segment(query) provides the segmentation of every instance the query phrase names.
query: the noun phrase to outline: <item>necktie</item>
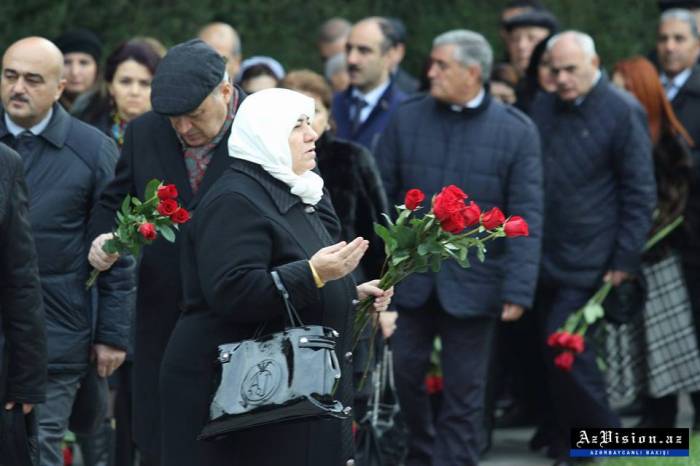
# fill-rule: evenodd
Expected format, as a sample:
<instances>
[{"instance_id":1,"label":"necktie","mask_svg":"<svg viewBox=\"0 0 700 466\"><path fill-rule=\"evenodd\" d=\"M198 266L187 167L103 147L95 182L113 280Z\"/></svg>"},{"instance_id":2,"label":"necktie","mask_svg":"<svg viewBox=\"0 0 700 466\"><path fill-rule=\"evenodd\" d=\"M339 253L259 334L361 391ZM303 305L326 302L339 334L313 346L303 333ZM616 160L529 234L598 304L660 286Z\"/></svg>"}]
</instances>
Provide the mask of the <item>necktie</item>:
<instances>
[{"instance_id":1,"label":"necktie","mask_svg":"<svg viewBox=\"0 0 700 466\"><path fill-rule=\"evenodd\" d=\"M37 140L37 136L27 130L25 130L15 137L15 142L14 147L17 152L25 159L29 157L33 152L36 147Z\"/></svg>"},{"instance_id":2,"label":"necktie","mask_svg":"<svg viewBox=\"0 0 700 466\"><path fill-rule=\"evenodd\" d=\"M368 104L364 99L358 96L353 96L352 101L352 134L356 133L360 126L362 122L361 117L362 111Z\"/></svg>"}]
</instances>

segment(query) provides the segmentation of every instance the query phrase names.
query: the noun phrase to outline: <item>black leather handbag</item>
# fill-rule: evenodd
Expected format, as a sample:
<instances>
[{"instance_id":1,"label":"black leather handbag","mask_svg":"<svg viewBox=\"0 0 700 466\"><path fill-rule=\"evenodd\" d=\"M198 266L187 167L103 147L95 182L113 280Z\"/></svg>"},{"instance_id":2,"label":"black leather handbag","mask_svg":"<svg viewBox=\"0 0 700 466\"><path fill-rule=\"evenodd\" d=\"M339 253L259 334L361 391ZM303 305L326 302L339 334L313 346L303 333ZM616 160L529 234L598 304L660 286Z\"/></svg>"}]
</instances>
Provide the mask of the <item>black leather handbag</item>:
<instances>
[{"instance_id":1,"label":"black leather handbag","mask_svg":"<svg viewBox=\"0 0 700 466\"><path fill-rule=\"evenodd\" d=\"M647 284L645 279L643 273L639 273L634 279L623 281L618 287L613 287L608 295L602 304L605 311L605 319L609 322L615 325L620 325L629 323L642 313L646 302L647 292Z\"/></svg>"},{"instance_id":2,"label":"black leather handbag","mask_svg":"<svg viewBox=\"0 0 700 466\"><path fill-rule=\"evenodd\" d=\"M303 325L277 272L273 270L272 278L285 303L287 320L283 331L233 343L219 345L219 376L210 406L209 420L197 439L210 440L225 434L268 424L294 421L312 418L349 418L351 408L346 408L333 397L341 375L339 362L335 350L338 333L333 329L318 325Z\"/></svg>"}]
</instances>

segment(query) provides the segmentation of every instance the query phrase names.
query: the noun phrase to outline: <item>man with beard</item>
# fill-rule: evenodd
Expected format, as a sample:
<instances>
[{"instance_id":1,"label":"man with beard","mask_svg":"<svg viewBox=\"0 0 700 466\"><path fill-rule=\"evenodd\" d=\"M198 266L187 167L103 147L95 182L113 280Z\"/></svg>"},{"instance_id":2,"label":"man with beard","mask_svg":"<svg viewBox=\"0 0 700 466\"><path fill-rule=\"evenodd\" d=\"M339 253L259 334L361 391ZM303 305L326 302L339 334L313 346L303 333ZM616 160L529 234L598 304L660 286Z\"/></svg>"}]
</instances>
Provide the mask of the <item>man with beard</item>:
<instances>
[{"instance_id":1,"label":"man with beard","mask_svg":"<svg viewBox=\"0 0 700 466\"><path fill-rule=\"evenodd\" d=\"M89 256L90 263L99 270L108 269L117 256L104 253L102 246L111 236L108 232L113 228L116 211L127 194L143 199L147 182L155 178L176 186L180 204L191 212L230 162L227 147L228 136L235 113L244 96L243 92L231 85L222 56L201 40L195 39L172 47L160 64L152 82L151 100L153 110L132 121L126 130L121 157L117 164L115 179L106 189L97 207L98 212L91 226L91 238L95 238ZM143 250L139 266L139 277L135 325L134 368L134 400L133 413L135 442L149 466L160 464L161 431L159 422L158 391L160 364L171 333L179 316L181 292L179 269L179 246L159 238Z\"/></svg>"},{"instance_id":2,"label":"man with beard","mask_svg":"<svg viewBox=\"0 0 700 466\"><path fill-rule=\"evenodd\" d=\"M379 17L372 17L361 20L353 26L346 44L346 57L351 86L345 91L335 95L332 106L332 114L337 126L337 136L363 145L374 153L378 139L396 108L405 98L405 94L395 87L391 79L391 70L395 63L394 56L397 42L395 29L389 20Z\"/></svg>"}]
</instances>

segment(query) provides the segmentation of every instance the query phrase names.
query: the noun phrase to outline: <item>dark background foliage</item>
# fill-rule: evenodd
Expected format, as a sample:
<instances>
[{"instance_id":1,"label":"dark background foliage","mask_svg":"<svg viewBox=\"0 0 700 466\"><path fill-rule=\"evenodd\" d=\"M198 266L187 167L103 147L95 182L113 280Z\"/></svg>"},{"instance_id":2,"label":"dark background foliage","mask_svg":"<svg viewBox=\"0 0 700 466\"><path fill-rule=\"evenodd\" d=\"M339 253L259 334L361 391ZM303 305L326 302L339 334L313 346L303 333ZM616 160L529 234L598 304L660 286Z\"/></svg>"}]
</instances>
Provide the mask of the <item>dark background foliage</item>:
<instances>
[{"instance_id":1,"label":"dark background foliage","mask_svg":"<svg viewBox=\"0 0 700 466\"><path fill-rule=\"evenodd\" d=\"M98 33L107 45L107 50L126 38L136 35L149 35L157 38L168 46L192 37L201 25L212 20L223 20L235 26L241 35L244 55L270 55L280 60L286 68L310 67L318 70L320 66L315 47L316 32L319 25L330 16L343 16L352 21L371 15L397 16L404 20L409 30L409 48L405 64L413 73L418 73L431 45L432 37L452 28L466 28L482 32L494 47L497 58L502 55L502 45L498 37L498 20L500 9L508 0L256 0L9 0L0 0L0 45L3 50L16 39L29 35L41 35L51 39L69 28L86 27ZM645 53L653 46L655 26L658 14L655 0L543 0L544 4L556 14L565 28L575 28L589 33L594 37L604 65L611 66L617 59L639 53Z\"/></svg>"}]
</instances>

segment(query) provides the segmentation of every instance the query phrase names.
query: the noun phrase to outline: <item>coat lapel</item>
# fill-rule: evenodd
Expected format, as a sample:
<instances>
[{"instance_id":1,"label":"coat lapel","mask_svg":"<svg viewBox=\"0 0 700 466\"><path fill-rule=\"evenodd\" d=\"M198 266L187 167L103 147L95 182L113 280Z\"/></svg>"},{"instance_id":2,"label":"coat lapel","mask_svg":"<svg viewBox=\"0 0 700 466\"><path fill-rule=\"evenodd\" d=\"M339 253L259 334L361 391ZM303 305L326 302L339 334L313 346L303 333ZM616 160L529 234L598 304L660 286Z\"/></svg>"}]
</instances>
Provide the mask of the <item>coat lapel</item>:
<instances>
[{"instance_id":1,"label":"coat lapel","mask_svg":"<svg viewBox=\"0 0 700 466\"><path fill-rule=\"evenodd\" d=\"M188 205L193 196L184 159L182 147L173 129L169 126L167 130L162 132L167 136L161 138L157 138L157 153L166 178L162 180L164 184L176 184L182 204ZM170 126L168 120L164 119L166 124Z\"/></svg>"}]
</instances>

